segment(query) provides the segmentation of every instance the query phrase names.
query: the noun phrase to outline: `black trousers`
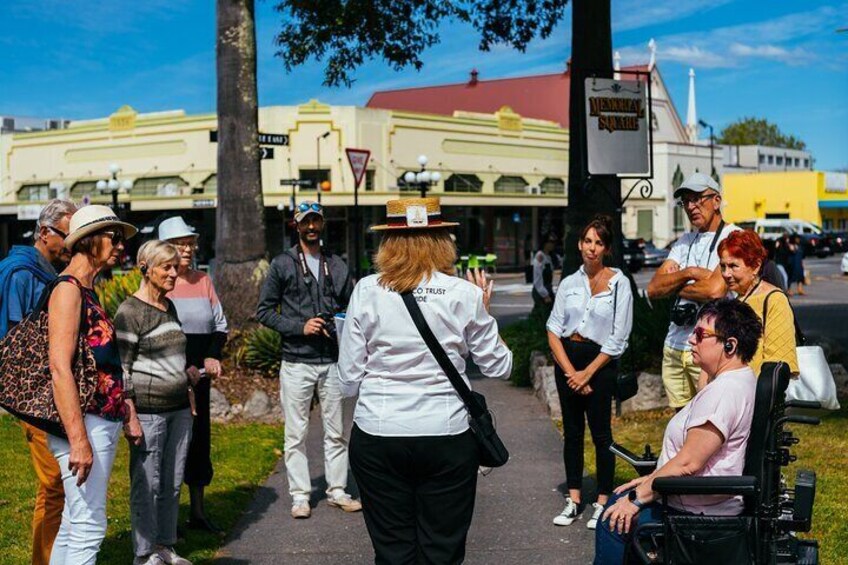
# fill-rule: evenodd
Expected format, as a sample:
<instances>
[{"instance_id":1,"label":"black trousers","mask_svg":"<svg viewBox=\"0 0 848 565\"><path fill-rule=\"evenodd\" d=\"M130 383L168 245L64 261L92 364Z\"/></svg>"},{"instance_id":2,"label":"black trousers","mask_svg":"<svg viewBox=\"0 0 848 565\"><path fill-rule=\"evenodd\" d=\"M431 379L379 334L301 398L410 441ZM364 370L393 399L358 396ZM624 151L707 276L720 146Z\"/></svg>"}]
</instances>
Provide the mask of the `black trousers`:
<instances>
[{"instance_id":1,"label":"black trousers","mask_svg":"<svg viewBox=\"0 0 848 565\"><path fill-rule=\"evenodd\" d=\"M213 468L211 460L211 434L210 411L210 398L211 378L202 378L194 388L196 409L197 414L193 419L192 435L186 460L184 475L184 481L187 485L204 487L209 485L213 477Z\"/></svg>"},{"instance_id":2,"label":"black trousers","mask_svg":"<svg viewBox=\"0 0 848 565\"><path fill-rule=\"evenodd\" d=\"M375 552L375 563L379 565L458 564L464 561L467 532L471 523L475 501L478 463L476 442L471 431L455 436L386 437L367 434L354 425L349 446L350 465L360 491L365 521Z\"/></svg>"},{"instance_id":3,"label":"black trousers","mask_svg":"<svg viewBox=\"0 0 848 565\"><path fill-rule=\"evenodd\" d=\"M618 370L617 361L613 360L595 374L590 382L593 392L588 395L580 395L568 387L566 378L560 367L555 364L555 379L563 417L564 445L563 456L566 473L567 485L569 489L581 489L584 464L584 445L585 423L587 419L595 448L598 488L598 494L612 494L615 468L615 456L608 450L612 442L611 421L611 404ZM592 362L600 351L600 346L591 342L575 342L563 338L562 342L568 357L575 369L582 370Z\"/></svg>"}]
</instances>

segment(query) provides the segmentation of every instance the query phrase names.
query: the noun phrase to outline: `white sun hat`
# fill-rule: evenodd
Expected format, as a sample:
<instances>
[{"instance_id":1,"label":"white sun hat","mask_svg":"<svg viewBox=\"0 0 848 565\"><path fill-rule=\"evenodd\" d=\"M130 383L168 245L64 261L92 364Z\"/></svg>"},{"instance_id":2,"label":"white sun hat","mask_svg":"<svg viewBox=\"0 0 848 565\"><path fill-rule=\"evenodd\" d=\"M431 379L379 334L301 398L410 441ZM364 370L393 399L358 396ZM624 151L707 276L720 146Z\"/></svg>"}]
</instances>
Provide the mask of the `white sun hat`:
<instances>
[{"instance_id":1,"label":"white sun hat","mask_svg":"<svg viewBox=\"0 0 848 565\"><path fill-rule=\"evenodd\" d=\"M158 231L158 239L165 241L187 237L198 237L198 234L194 232L193 228L186 224L184 220L181 216L174 216L163 221L159 224Z\"/></svg>"},{"instance_id":2,"label":"white sun hat","mask_svg":"<svg viewBox=\"0 0 848 565\"><path fill-rule=\"evenodd\" d=\"M65 239L64 244L67 249L72 250L75 243L86 236L112 227L116 227L122 230L126 240L137 234L137 228L131 224L121 221L110 207L102 205L89 205L78 209L71 217L68 235Z\"/></svg>"}]
</instances>

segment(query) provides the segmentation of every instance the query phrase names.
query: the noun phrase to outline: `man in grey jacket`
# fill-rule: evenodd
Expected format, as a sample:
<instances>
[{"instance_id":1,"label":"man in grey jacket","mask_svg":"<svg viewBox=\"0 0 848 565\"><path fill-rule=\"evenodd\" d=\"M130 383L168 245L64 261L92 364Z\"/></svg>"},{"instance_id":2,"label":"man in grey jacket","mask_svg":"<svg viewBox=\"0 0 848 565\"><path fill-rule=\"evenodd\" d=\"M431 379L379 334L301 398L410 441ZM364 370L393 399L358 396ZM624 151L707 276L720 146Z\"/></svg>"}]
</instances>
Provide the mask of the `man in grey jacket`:
<instances>
[{"instance_id":1,"label":"man in grey jacket","mask_svg":"<svg viewBox=\"0 0 848 565\"><path fill-rule=\"evenodd\" d=\"M322 253L321 236L324 224L323 207L316 202L304 201L294 210L299 242L273 260L261 292L256 317L262 324L279 332L282 338L282 362L280 371L281 399L285 417L285 458L289 488L293 501L291 515L297 519L309 518L311 514L309 502L311 487L306 450L306 442L311 402L316 389L320 402L324 431L324 449L328 504L349 512L361 511L361 504L346 493L348 465L347 441L344 437L342 414L342 398L336 373L338 345L332 316L346 308L352 291L352 283L348 267L339 257Z\"/></svg>"}]
</instances>

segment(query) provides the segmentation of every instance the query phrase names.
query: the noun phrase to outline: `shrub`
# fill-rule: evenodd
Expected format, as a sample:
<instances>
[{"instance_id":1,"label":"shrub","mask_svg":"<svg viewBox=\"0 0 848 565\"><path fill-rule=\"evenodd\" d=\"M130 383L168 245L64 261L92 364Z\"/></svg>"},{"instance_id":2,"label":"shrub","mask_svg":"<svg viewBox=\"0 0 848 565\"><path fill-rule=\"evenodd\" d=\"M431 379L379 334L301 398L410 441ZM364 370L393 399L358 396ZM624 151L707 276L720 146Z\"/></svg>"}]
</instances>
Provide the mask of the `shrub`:
<instances>
[{"instance_id":1,"label":"shrub","mask_svg":"<svg viewBox=\"0 0 848 565\"><path fill-rule=\"evenodd\" d=\"M114 276L110 279L103 280L95 285L95 291L102 307L104 308L110 319L114 319L114 317L120 304L140 288L142 276L138 269L134 269L125 273Z\"/></svg>"},{"instance_id":2,"label":"shrub","mask_svg":"<svg viewBox=\"0 0 848 565\"><path fill-rule=\"evenodd\" d=\"M633 326L628 347L621 360L621 370L626 371L648 371L656 373L660 372L664 344L670 321L671 299L659 299L652 302L634 290L634 306Z\"/></svg>"},{"instance_id":3,"label":"shrub","mask_svg":"<svg viewBox=\"0 0 848 565\"><path fill-rule=\"evenodd\" d=\"M531 353L536 350L549 354L549 348L547 338L547 332L545 328L545 320L540 316L533 314L528 319L517 322L506 327L501 331L501 335L513 354L513 369L509 380L516 386L526 387L532 385L529 370Z\"/></svg>"},{"instance_id":4,"label":"shrub","mask_svg":"<svg viewBox=\"0 0 848 565\"><path fill-rule=\"evenodd\" d=\"M275 330L263 327L259 327L244 334L243 341L238 357L240 362L243 362L245 366L275 375L279 373L282 355L282 343L280 334Z\"/></svg>"}]
</instances>

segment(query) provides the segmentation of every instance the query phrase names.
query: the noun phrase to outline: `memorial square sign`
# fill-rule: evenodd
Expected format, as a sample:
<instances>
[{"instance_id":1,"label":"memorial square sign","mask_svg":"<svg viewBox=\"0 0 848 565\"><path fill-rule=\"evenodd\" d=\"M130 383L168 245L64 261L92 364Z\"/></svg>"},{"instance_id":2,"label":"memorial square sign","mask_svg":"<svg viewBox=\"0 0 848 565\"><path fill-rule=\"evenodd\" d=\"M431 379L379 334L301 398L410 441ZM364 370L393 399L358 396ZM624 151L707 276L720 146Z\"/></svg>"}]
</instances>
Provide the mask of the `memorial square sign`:
<instances>
[{"instance_id":1,"label":"memorial square sign","mask_svg":"<svg viewBox=\"0 0 848 565\"><path fill-rule=\"evenodd\" d=\"M646 89L640 81L626 81L594 77L585 79L587 126L588 171L592 175L633 175L648 174L650 170L649 133L648 109L646 99Z\"/></svg>"}]
</instances>

